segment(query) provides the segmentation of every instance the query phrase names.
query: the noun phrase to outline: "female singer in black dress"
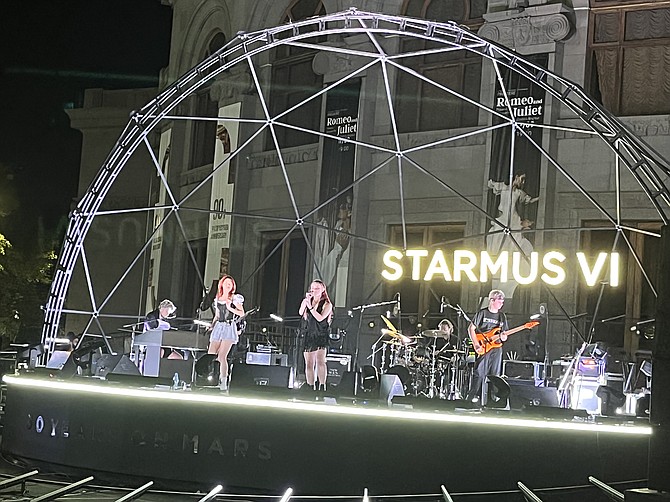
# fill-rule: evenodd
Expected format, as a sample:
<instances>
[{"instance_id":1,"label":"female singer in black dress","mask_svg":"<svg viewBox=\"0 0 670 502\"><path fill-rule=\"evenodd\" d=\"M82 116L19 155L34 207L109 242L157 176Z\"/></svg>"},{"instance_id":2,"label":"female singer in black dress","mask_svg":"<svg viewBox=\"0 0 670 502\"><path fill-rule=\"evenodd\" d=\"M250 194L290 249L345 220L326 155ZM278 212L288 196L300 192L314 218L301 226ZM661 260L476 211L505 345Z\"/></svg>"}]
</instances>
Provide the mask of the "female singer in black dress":
<instances>
[{"instance_id":1,"label":"female singer in black dress","mask_svg":"<svg viewBox=\"0 0 670 502\"><path fill-rule=\"evenodd\" d=\"M299 312L306 326L304 344L304 350L306 385L314 388L318 377L319 390L325 390L327 373L326 358L330 323L333 310L332 304L327 294L325 284L319 280L314 280L300 305Z\"/></svg>"}]
</instances>

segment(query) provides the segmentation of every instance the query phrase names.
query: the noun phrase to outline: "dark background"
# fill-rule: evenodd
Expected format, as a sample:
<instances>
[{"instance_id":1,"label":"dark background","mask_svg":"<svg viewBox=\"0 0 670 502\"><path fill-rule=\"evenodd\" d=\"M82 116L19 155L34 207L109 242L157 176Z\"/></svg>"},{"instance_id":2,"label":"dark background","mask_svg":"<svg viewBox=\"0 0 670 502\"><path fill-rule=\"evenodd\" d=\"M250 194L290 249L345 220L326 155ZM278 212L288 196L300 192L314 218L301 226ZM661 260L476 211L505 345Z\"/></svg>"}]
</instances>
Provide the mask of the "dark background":
<instances>
[{"instance_id":1,"label":"dark background","mask_svg":"<svg viewBox=\"0 0 670 502\"><path fill-rule=\"evenodd\" d=\"M0 10L0 231L16 249L42 248L63 237L72 201L76 194L82 134L70 128L65 109L82 106L85 88L119 89L124 88L157 87L159 70L168 64L172 9L158 0L1 0Z\"/></svg>"}]
</instances>

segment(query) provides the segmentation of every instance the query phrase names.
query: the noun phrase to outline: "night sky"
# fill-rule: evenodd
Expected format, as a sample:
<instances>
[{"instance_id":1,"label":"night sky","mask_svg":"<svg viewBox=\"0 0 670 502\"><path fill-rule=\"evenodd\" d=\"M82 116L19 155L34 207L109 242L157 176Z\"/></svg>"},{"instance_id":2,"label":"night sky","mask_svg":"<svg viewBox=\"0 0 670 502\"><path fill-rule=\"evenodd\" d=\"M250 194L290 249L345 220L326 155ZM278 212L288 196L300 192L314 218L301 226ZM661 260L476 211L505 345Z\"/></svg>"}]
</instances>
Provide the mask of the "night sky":
<instances>
[{"instance_id":1,"label":"night sky","mask_svg":"<svg viewBox=\"0 0 670 502\"><path fill-rule=\"evenodd\" d=\"M36 240L64 224L76 191L80 159L81 133L69 128L69 118L63 109L82 106L85 88L111 89L158 86L158 71L168 63L172 9L157 0L1 0L0 6L0 231L17 247L39 244Z\"/></svg>"}]
</instances>

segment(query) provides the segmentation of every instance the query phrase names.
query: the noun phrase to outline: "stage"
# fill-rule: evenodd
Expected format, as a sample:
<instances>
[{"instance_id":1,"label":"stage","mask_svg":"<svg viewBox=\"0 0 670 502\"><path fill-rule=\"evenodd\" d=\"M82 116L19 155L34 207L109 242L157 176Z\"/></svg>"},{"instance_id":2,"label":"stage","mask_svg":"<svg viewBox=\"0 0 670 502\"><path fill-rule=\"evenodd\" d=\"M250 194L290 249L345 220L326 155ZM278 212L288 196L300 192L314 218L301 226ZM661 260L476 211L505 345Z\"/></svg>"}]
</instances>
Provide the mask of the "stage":
<instances>
[{"instance_id":1,"label":"stage","mask_svg":"<svg viewBox=\"0 0 670 502\"><path fill-rule=\"evenodd\" d=\"M421 410L359 395L350 399L283 389L266 389L244 394L154 386L146 388L94 378L59 379L24 374L4 377L7 386L2 453L30 464L47 464L73 472L96 472L98 477L153 480L162 486L189 486L205 490L221 482L229 492L279 494L290 486L296 495L352 495L368 488L371 494L407 494L437 493L441 484L453 492L479 492L517 489L518 480L533 489L586 485L588 475L609 483L646 479L651 428L647 421L631 418L614 421L561 409L552 418L506 410L455 409L447 400Z\"/></svg>"}]
</instances>

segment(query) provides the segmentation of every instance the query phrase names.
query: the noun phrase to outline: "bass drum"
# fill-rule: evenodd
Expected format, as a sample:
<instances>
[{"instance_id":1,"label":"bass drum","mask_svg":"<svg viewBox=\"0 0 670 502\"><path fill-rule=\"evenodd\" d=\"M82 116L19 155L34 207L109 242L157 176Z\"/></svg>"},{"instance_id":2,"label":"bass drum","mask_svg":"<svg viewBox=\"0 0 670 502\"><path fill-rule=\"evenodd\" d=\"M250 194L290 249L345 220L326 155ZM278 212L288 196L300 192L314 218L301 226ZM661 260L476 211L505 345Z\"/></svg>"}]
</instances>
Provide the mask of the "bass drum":
<instances>
[{"instance_id":1,"label":"bass drum","mask_svg":"<svg viewBox=\"0 0 670 502\"><path fill-rule=\"evenodd\" d=\"M410 374L410 381L408 391L409 395L416 396L423 395L427 391L428 387L428 375L421 370L417 369Z\"/></svg>"}]
</instances>

